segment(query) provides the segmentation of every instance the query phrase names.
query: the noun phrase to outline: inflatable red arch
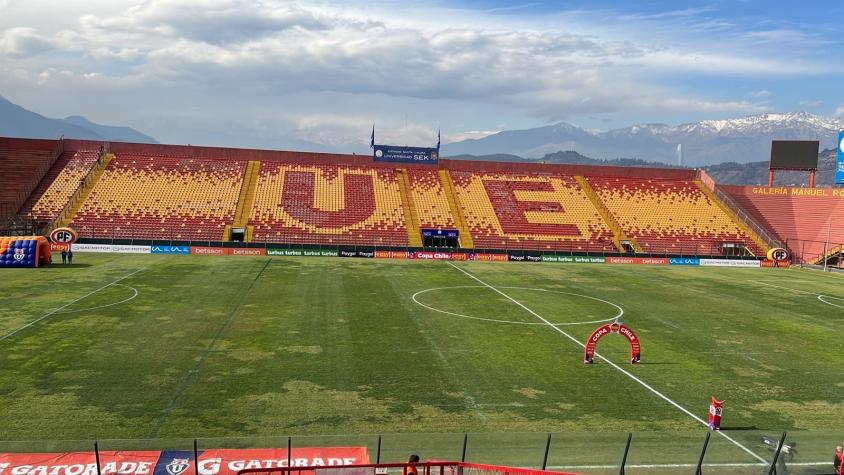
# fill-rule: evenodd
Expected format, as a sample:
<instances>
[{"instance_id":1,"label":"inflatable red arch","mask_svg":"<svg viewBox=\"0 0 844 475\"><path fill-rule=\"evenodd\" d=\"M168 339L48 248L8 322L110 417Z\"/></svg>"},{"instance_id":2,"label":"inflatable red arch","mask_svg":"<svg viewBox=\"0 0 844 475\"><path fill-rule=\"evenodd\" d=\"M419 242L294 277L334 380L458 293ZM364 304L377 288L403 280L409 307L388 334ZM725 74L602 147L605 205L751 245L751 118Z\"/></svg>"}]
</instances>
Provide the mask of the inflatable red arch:
<instances>
[{"instance_id":1,"label":"inflatable red arch","mask_svg":"<svg viewBox=\"0 0 844 475\"><path fill-rule=\"evenodd\" d=\"M596 345L598 341L606 335L612 333L617 333L622 335L629 341L631 349L631 364L636 364L640 363L640 342L636 334L628 327L623 324L616 322L612 322L604 325L596 329L590 336L586 343L584 351L584 363L589 364L593 363Z\"/></svg>"}]
</instances>

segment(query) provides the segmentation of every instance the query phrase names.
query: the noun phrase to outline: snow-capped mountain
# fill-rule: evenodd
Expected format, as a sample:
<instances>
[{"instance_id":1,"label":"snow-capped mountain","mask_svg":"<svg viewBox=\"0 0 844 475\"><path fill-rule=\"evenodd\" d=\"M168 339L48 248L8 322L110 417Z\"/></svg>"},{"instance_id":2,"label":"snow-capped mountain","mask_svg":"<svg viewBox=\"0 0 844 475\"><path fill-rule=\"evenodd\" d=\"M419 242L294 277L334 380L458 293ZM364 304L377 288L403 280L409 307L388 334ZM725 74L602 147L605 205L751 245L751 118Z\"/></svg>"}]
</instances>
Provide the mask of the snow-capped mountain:
<instances>
[{"instance_id":1,"label":"snow-capped mountain","mask_svg":"<svg viewBox=\"0 0 844 475\"><path fill-rule=\"evenodd\" d=\"M763 114L728 120L709 120L672 126L664 124L647 124L595 133L564 123L532 129L500 132L487 137L443 145L443 155L508 153L532 158L536 158L561 150L573 150L590 157L603 159L624 158L638 158L676 164L678 160L677 146L681 144L683 165L700 166L732 161L742 163L765 160L769 157L771 139L819 140L821 149L834 148L838 130L844 129L844 121L801 112L795 113Z\"/></svg>"}]
</instances>

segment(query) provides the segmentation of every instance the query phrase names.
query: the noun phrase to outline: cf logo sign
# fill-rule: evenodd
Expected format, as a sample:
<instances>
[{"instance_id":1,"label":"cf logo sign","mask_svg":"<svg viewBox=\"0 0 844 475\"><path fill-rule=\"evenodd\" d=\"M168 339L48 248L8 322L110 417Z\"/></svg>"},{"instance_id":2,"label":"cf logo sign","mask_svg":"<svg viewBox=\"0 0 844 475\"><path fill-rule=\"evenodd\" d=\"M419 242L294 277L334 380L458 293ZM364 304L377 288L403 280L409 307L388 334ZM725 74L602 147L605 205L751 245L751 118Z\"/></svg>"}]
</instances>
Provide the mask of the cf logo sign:
<instances>
[{"instance_id":1,"label":"cf logo sign","mask_svg":"<svg viewBox=\"0 0 844 475\"><path fill-rule=\"evenodd\" d=\"M70 228L57 228L50 233L50 240L55 243L68 244L72 244L76 241L78 236L76 232Z\"/></svg>"},{"instance_id":2,"label":"cf logo sign","mask_svg":"<svg viewBox=\"0 0 844 475\"><path fill-rule=\"evenodd\" d=\"M774 248L768 251L768 259L776 261L786 261L790 259L790 256L787 250L782 248Z\"/></svg>"}]
</instances>

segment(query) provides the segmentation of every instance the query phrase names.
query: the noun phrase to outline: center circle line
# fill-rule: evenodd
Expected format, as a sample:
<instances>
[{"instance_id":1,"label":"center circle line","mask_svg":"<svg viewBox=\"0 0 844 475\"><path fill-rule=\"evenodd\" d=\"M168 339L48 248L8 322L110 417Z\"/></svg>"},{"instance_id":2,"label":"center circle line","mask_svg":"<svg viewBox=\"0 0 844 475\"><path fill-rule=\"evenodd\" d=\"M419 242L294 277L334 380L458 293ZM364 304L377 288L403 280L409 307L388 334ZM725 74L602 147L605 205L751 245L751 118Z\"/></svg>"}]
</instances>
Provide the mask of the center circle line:
<instances>
[{"instance_id":1,"label":"center circle line","mask_svg":"<svg viewBox=\"0 0 844 475\"><path fill-rule=\"evenodd\" d=\"M414 303L430 310L440 313L468 319L498 323L522 325L547 325L543 322L521 322L489 318L478 317L451 312L430 306L420 301L417 297L422 294L429 292L441 290L477 288L488 288L485 286L449 286L424 289L413 294L411 298ZM610 305L616 308L618 312L615 316L605 319L577 322L552 323L551 326L566 326L601 323L618 320L624 315L624 310L618 305L609 301L595 297L571 292L560 291L545 289L508 286L496 287L500 289L522 290L546 292L575 296L597 301Z\"/></svg>"}]
</instances>

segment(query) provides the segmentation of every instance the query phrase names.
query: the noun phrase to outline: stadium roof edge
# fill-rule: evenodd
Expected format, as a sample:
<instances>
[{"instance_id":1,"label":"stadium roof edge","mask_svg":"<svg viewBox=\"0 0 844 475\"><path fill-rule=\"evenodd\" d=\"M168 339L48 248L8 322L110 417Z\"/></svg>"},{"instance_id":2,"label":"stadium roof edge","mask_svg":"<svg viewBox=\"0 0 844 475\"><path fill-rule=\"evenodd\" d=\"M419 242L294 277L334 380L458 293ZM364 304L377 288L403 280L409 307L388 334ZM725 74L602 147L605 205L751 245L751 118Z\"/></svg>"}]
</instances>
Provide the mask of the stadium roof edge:
<instances>
[{"instance_id":1,"label":"stadium roof edge","mask_svg":"<svg viewBox=\"0 0 844 475\"><path fill-rule=\"evenodd\" d=\"M301 162L316 164L356 166L374 168L431 168L431 165L421 165L401 163L375 162L369 154L364 155L220 147L190 145L158 144L70 139L65 138L62 143L65 151L96 150L107 142L112 153L148 154L154 156L214 159ZM695 179L698 171L693 169L630 167L595 165L527 163L440 159L437 168L452 171L522 174L544 174L623 176L646 178L656 177L686 179ZM14 149L52 149L59 140L0 137L0 148L4 147Z\"/></svg>"}]
</instances>

